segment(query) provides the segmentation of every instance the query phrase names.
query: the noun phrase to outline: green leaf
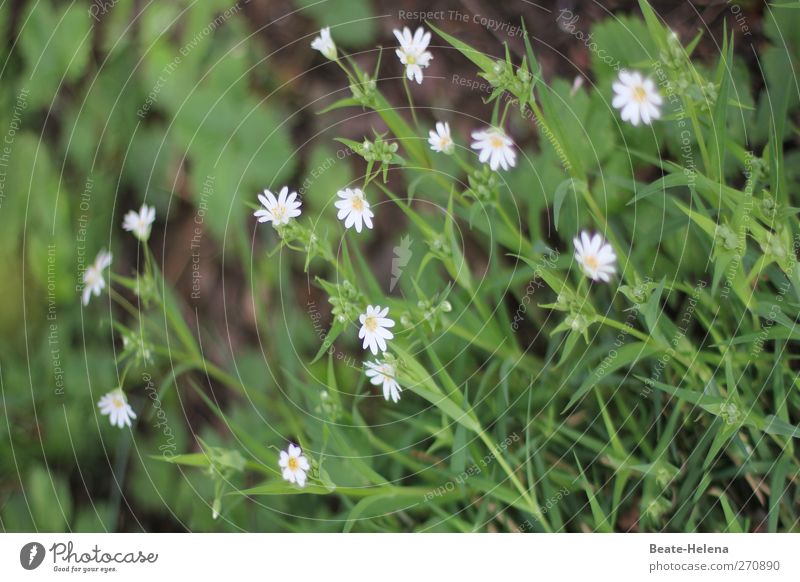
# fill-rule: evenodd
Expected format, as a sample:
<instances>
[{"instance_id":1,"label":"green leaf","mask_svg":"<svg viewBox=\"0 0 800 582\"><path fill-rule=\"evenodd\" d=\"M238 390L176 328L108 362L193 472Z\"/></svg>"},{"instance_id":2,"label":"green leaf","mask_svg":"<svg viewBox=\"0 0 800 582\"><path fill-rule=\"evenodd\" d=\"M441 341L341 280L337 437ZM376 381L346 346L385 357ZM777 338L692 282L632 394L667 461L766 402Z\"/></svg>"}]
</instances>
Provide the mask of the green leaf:
<instances>
[{"instance_id":1,"label":"green leaf","mask_svg":"<svg viewBox=\"0 0 800 582\"><path fill-rule=\"evenodd\" d=\"M296 5L303 9L301 14L314 18L320 28L325 27L331 27L331 35L337 45L352 47L360 47L373 43L377 35L379 19L375 15L372 4L367 0L326 0L322 3L318 0L293 0Z\"/></svg>"},{"instance_id":2,"label":"green leaf","mask_svg":"<svg viewBox=\"0 0 800 582\"><path fill-rule=\"evenodd\" d=\"M54 7L48 2L28 3L28 10L20 16L19 22L24 24L24 30L20 37L20 54L24 57L27 70L26 88L30 91L31 106L47 105L54 100L59 87L76 80L84 71L88 63L92 39L91 35L93 19L87 13L86 6L76 3L66 3Z\"/></svg>"},{"instance_id":3,"label":"green leaf","mask_svg":"<svg viewBox=\"0 0 800 582\"><path fill-rule=\"evenodd\" d=\"M69 487L64 478L51 470L36 466L30 472L25 490L29 497L31 510L35 521L37 531L46 532L59 532L64 531L71 518L72 512L72 500Z\"/></svg>"},{"instance_id":4,"label":"green leaf","mask_svg":"<svg viewBox=\"0 0 800 582\"><path fill-rule=\"evenodd\" d=\"M309 365L316 363L331 347L333 343L344 330L346 327L346 323L342 323L335 320L329 331L326 335L316 354Z\"/></svg>"},{"instance_id":5,"label":"green leaf","mask_svg":"<svg viewBox=\"0 0 800 582\"><path fill-rule=\"evenodd\" d=\"M594 367L578 389L573 395L562 411L562 413L569 409L583 397L588 392L601 381L615 371L627 366L634 366L641 361L658 352L661 348L651 344L646 344L642 342L634 342L625 345L614 351L617 357L611 358L609 353L609 363L602 368ZM597 373L601 369L603 370L603 374Z\"/></svg>"},{"instance_id":6,"label":"green leaf","mask_svg":"<svg viewBox=\"0 0 800 582\"><path fill-rule=\"evenodd\" d=\"M724 175L726 147L728 100L729 90L732 82L733 48L733 41L729 40L727 27L724 30L723 43L716 74L716 80L719 85L718 93L711 121L709 141L710 145L710 159L713 167L709 169L711 179L721 179Z\"/></svg>"},{"instance_id":7,"label":"green leaf","mask_svg":"<svg viewBox=\"0 0 800 582\"><path fill-rule=\"evenodd\" d=\"M497 58L489 56L441 30L429 22L425 23L447 42L456 49L463 55L475 64L483 73L491 73Z\"/></svg>"}]
</instances>

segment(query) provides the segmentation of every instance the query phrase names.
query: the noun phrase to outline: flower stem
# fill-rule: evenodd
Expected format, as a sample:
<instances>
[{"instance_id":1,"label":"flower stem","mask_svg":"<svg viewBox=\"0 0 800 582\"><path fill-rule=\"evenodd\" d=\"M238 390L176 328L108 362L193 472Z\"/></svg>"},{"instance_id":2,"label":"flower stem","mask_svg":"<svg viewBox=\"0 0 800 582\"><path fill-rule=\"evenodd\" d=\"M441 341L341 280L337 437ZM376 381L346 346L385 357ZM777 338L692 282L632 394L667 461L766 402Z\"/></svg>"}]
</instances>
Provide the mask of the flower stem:
<instances>
[{"instance_id":1,"label":"flower stem","mask_svg":"<svg viewBox=\"0 0 800 582\"><path fill-rule=\"evenodd\" d=\"M404 74L403 79L403 84L404 88L409 104L412 117L414 124L418 129L419 123L417 117L413 100L408 83L407 77Z\"/></svg>"}]
</instances>

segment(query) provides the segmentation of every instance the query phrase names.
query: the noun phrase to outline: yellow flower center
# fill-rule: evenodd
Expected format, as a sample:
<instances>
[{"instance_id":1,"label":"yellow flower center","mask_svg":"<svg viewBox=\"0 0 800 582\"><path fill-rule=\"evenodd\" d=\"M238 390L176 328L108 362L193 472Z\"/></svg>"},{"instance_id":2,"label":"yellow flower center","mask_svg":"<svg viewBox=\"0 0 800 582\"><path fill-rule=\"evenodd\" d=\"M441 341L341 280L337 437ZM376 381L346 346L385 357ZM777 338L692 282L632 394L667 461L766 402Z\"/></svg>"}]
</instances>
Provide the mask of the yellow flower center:
<instances>
[{"instance_id":1,"label":"yellow flower center","mask_svg":"<svg viewBox=\"0 0 800 582\"><path fill-rule=\"evenodd\" d=\"M359 196L356 196L351 199L352 208L357 211L361 213L364 209L364 200Z\"/></svg>"},{"instance_id":2,"label":"yellow flower center","mask_svg":"<svg viewBox=\"0 0 800 582\"><path fill-rule=\"evenodd\" d=\"M298 459L295 457L289 457L288 460L287 465L290 470L294 472L298 470L299 466Z\"/></svg>"},{"instance_id":3,"label":"yellow flower center","mask_svg":"<svg viewBox=\"0 0 800 582\"><path fill-rule=\"evenodd\" d=\"M371 315L365 318L364 324L367 329L371 332L375 332L378 326L377 318Z\"/></svg>"},{"instance_id":4,"label":"yellow flower center","mask_svg":"<svg viewBox=\"0 0 800 582\"><path fill-rule=\"evenodd\" d=\"M282 220L285 215L287 210L285 206L281 204L279 204L273 209L272 213L275 219L278 220Z\"/></svg>"},{"instance_id":5,"label":"yellow flower center","mask_svg":"<svg viewBox=\"0 0 800 582\"><path fill-rule=\"evenodd\" d=\"M124 407L124 402L121 398L117 397L116 397L112 399L112 403L115 408L120 409Z\"/></svg>"},{"instance_id":6,"label":"yellow flower center","mask_svg":"<svg viewBox=\"0 0 800 582\"><path fill-rule=\"evenodd\" d=\"M408 65L415 65L417 61L415 55L406 53L406 61Z\"/></svg>"},{"instance_id":7,"label":"yellow flower center","mask_svg":"<svg viewBox=\"0 0 800 582\"><path fill-rule=\"evenodd\" d=\"M590 255L584 258L584 262L586 266L593 270L597 269L599 265L599 261L595 255Z\"/></svg>"},{"instance_id":8,"label":"yellow flower center","mask_svg":"<svg viewBox=\"0 0 800 582\"><path fill-rule=\"evenodd\" d=\"M647 94L643 86L639 85L633 89L633 99L639 103L643 103L647 98Z\"/></svg>"},{"instance_id":9,"label":"yellow flower center","mask_svg":"<svg viewBox=\"0 0 800 582\"><path fill-rule=\"evenodd\" d=\"M493 135L489 140L490 145L494 149L499 149L503 147L503 141L501 137L496 135Z\"/></svg>"}]
</instances>

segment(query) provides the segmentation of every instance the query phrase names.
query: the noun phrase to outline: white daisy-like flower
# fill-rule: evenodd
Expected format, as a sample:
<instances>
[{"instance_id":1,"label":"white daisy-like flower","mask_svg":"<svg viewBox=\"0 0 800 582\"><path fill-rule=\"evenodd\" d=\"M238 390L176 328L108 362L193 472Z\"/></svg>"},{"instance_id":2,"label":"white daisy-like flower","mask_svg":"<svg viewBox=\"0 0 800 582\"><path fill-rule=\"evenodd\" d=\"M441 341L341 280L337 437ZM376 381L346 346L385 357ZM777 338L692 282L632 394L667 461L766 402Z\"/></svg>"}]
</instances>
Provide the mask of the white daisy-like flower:
<instances>
[{"instance_id":1,"label":"white daisy-like flower","mask_svg":"<svg viewBox=\"0 0 800 582\"><path fill-rule=\"evenodd\" d=\"M354 227L359 234L362 230L362 223L369 229L373 228L372 218L375 214L370 210L370 206L366 199L363 191L358 188L353 189L347 188L336 193L341 200L336 201L335 205L339 210L337 215L338 219L343 220L346 228Z\"/></svg>"},{"instance_id":2,"label":"white daisy-like flower","mask_svg":"<svg viewBox=\"0 0 800 582\"><path fill-rule=\"evenodd\" d=\"M97 404L101 414L109 416L111 425L116 426L122 429L126 426L131 426L131 420L136 418L136 414L128 403L124 392L120 389L116 389L104 395Z\"/></svg>"},{"instance_id":3,"label":"white daisy-like flower","mask_svg":"<svg viewBox=\"0 0 800 582\"><path fill-rule=\"evenodd\" d=\"M83 275L83 283L82 302L84 306L88 305L91 295L99 296L106 285L103 272L112 263L112 254L102 249L98 254L93 264L86 268Z\"/></svg>"},{"instance_id":4,"label":"white daisy-like flower","mask_svg":"<svg viewBox=\"0 0 800 582\"><path fill-rule=\"evenodd\" d=\"M612 246L604 240L600 234L594 234L591 238L588 232L582 231L579 237L575 237L573 241L575 248L575 259L580 265L585 275L595 281L609 282L611 277L616 273L615 265L617 258Z\"/></svg>"},{"instance_id":5,"label":"white daisy-like flower","mask_svg":"<svg viewBox=\"0 0 800 582\"><path fill-rule=\"evenodd\" d=\"M447 154L451 154L454 149L454 143L451 136L449 123L445 122L437 122L435 126L436 130L430 130L428 142L431 148L435 152L439 152Z\"/></svg>"},{"instance_id":6,"label":"white daisy-like flower","mask_svg":"<svg viewBox=\"0 0 800 582\"><path fill-rule=\"evenodd\" d=\"M431 38L431 33L425 31L421 26L416 30L413 36L409 28L405 27L402 31L396 29L392 31L400 44L400 48L396 49L396 53L401 62L406 68L406 75L409 80L414 80L420 85L423 79L423 69L429 66L432 55L427 49Z\"/></svg>"},{"instance_id":7,"label":"white daisy-like flower","mask_svg":"<svg viewBox=\"0 0 800 582\"><path fill-rule=\"evenodd\" d=\"M284 186L278 195L277 200L272 192L268 190L264 190L263 194L259 194L258 198L263 207L254 213L259 222L272 222L274 228L288 223L290 219L298 217L301 213L300 209L301 203L297 196L296 192L289 193L289 188Z\"/></svg>"},{"instance_id":8,"label":"white daisy-like flower","mask_svg":"<svg viewBox=\"0 0 800 582\"><path fill-rule=\"evenodd\" d=\"M143 204L138 213L135 211L129 211L124 217L122 228L126 231L132 232L134 236L142 242L146 242L149 238L152 225L155 219L155 208Z\"/></svg>"},{"instance_id":9,"label":"white daisy-like flower","mask_svg":"<svg viewBox=\"0 0 800 582\"><path fill-rule=\"evenodd\" d=\"M315 38L311 44L311 48L317 50L330 60L336 60L337 56L337 48L331 36L329 27L325 27L320 30L319 36Z\"/></svg>"},{"instance_id":10,"label":"white daisy-like flower","mask_svg":"<svg viewBox=\"0 0 800 582\"><path fill-rule=\"evenodd\" d=\"M306 482L307 473L310 469L310 465L306 457L302 455L302 451L300 447L290 443L287 451L281 451L279 458L279 465L282 471L282 475L285 480L291 483L296 483L299 487L304 487Z\"/></svg>"},{"instance_id":11,"label":"white daisy-like flower","mask_svg":"<svg viewBox=\"0 0 800 582\"><path fill-rule=\"evenodd\" d=\"M386 340L390 340L394 337L393 333L387 329L392 327L396 324L393 320L387 317L389 309L388 307L382 309L378 306L368 305L366 311L358 317L361 324L358 337L363 340L363 349L370 349L373 355L377 355L378 351L385 352L387 348Z\"/></svg>"},{"instance_id":12,"label":"white daisy-like flower","mask_svg":"<svg viewBox=\"0 0 800 582\"><path fill-rule=\"evenodd\" d=\"M365 374L375 386L382 385L384 398L388 401L390 398L396 404L399 400L402 389L396 379L396 372L395 367L387 362L365 362Z\"/></svg>"},{"instance_id":13,"label":"white daisy-like flower","mask_svg":"<svg viewBox=\"0 0 800 582\"><path fill-rule=\"evenodd\" d=\"M470 146L479 153L479 158L480 162L484 163L488 162L492 170L497 171L501 166L504 171L515 166L516 160L516 154L513 141L502 130L495 128L491 128L481 131L476 131L471 134L474 141Z\"/></svg>"},{"instance_id":14,"label":"white daisy-like flower","mask_svg":"<svg viewBox=\"0 0 800 582\"><path fill-rule=\"evenodd\" d=\"M621 110L621 117L623 121L629 121L632 125L638 126L640 121L649 126L652 120L660 118L661 113L659 108L664 102L651 78L643 78L639 72L629 72L624 70L619 73L618 80L612 85L615 95L612 102L613 107Z\"/></svg>"}]
</instances>

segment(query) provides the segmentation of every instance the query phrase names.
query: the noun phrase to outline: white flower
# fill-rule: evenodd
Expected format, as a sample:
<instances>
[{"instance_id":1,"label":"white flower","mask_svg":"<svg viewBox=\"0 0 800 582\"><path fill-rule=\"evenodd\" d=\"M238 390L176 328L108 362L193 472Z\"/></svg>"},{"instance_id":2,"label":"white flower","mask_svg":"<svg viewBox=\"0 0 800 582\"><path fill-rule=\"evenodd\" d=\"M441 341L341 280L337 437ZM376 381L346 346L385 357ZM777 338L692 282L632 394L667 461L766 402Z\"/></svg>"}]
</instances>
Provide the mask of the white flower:
<instances>
[{"instance_id":1,"label":"white flower","mask_svg":"<svg viewBox=\"0 0 800 582\"><path fill-rule=\"evenodd\" d=\"M362 222L369 229L373 229L372 217L374 216L362 190L358 188L352 189L348 188L343 190L338 191L337 196L343 200L336 201L335 205L339 210L337 215L338 219L343 220L346 228L350 228L355 225L356 231L360 233L362 229Z\"/></svg>"},{"instance_id":2,"label":"white flower","mask_svg":"<svg viewBox=\"0 0 800 582\"><path fill-rule=\"evenodd\" d=\"M150 235L152 225L155 219L155 208L143 204L139 212L130 211L124 216L123 227L124 231L132 232L135 237L141 241L146 242Z\"/></svg>"},{"instance_id":3,"label":"white flower","mask_svg":"<svg viewBox=\"0 0 800 582\"><path fill-rule=\"evenodd\" d=\"M649 125L653 119L658 119L661 114L659 108L663 101L652 80L648 78L643 78L639 72L629 72L624 70L619 72L618 81L613 84L613 88L615 95L612 102L613 107L621 110L621 117L623 121L628 121L636 127L640 122Z\"/></svg>"},{"instance_id":4,"label":"white flower","mask_svg":"<svg viewBox=\"0 0 800 582\"><path fill-rule=\"evenodd\" d=\"M361 326L358 337L363 340L363 349L369 348L374 355L378 353L378 350L385 352L387 348L386 340L390 340L394 337L392 332L387 330L396 324L392 319L387 318L389 308L383 308L376 306L369 305L364 313L359 316Z\"/></svg>"},{"instance_id":5,"label":"white flower","mask_svg":"<svg viewBox=\"0 0 800 582\"><path fill-rule=\"evenodd\" d=\"M258 210L253 214L257 218L259 222L272 222L274 228L286 224L293 218L300 216L300 212L301 203L297 198L297 192L289 193L288 187L284 186L281 190L277 199L269 190L264 190L263 194L259 194L258 198L264 208Z\"/></svg>"},{"instance_id":6,"label":"white flower","mask_svg":"<svg viewBox=\"0 0 800 582\"><path fill-rule=\"evenodd\" d=\"M615 263L617 258L611 245L604 241L601 235L595 233L591 238L586 231L582 231L579 238L575 237L573 242L576 250L575 257L586 276L595 281L609 282L610 277L616 273Z\"/></svg>"},{"instance_id":7,"label":"white flower","mask_svg":"<svg viewBox=\"0 0 800 582\"><path fill-rule=\"evenodd\" d=\"M402 31L395 29L393 32L401 46L395 51L401 62L406 68L406 75L409 80L416 80L417 84L422 84L423 76L422 69L427 67L432 58L432 54L426 50L430 41L431 33L425 31L421 26L416 30L413 37L409 28L405 27Z\"/></svg>"},{"instance_id":8,"label":"white flower","mask_svg":"<svg viewBox=\"0 0 800 582\"><path fill-rule=\"evenodd\" d=\"M307 473L310 469L310 465L306 457L302 455L302 452L300 447L290 443L287 451L280 451L279 465L282 470L282 475L285 480L291 483L297 483L300 487L304 487L306 481Z\"/></svg>"},{"instance_id":9,"label":"white flower","mask_svg":"<svg viewBox=\"0 0 800 582\"><path fill-rule=\"evenodd\" d=\"M393 365L386 362L376 362L365 362L365 373L373 385L377 386L382 384L384 397L387 401L391 398L393 402L398 403L402 390L396 379L396 371Z\"/></svg>"},{"instance_id":10,"label":"white flower","mask_svg":"<svg viewBox=\"0 0 800 582\"><path fill-rule=\"evenodd\" d=\"M103 271L112 263L112 254L102 249L98 254L93 264L88 267L83 274L83 282L84 284L82 296L82 302L84 306L88 305L91 295L99 296L106 284L103 275Z\"/></svg>"},{"instance_id":11,"label":"white flower","mask_svg":"<svg viewBox=\"0 0 800 582\"><path fill-rule=\"evenodd\" d=\"M500 166L505 170L515 166L516 160L516 155L513 142L503 131L496 128L490 128L483 131L477 131L472 133L472 137L475 141L471 144L472 148L479 152L479 161L486 164L487 160L492 170L496 172Z\"/></svg>"},{"instance_id":12,"label":"white flower","mask_svg":"<svg viewBox=\"0 0 800 582\"><path fill-rule=\"evenodd\" d=\"M447 122L436 122L436 131L430 130L428 142L431 148L435 152L439 152L447 154L451 154L454 149L454 143L451 136L449 125Z\"/></svg>"},{"instance_id":13,"label":"white flower","mask_svg":"<svg viewBox=\"0 0 800 582\"><path fill-rule=\"evenodd\" d=\"M320 29L320 35L314 39L311 45L312 48L319 51L329 60L336 60L337 56L337 48L330 34L330 27Z\"/></svg>"},{"instance_id":14,"label":"white flower","mask_svg":"<svg viewBox=\"0 0 800 582\"><path fill-rule=\"evenodd\" d=\"M104 395L100 400L97 405L102 415L109 415L111 425L121 428L125 426L131 426L131 419L135 419L136 415L128 403L124 392L120 389L116 389Z\"/></svg>"}]
</instances>

